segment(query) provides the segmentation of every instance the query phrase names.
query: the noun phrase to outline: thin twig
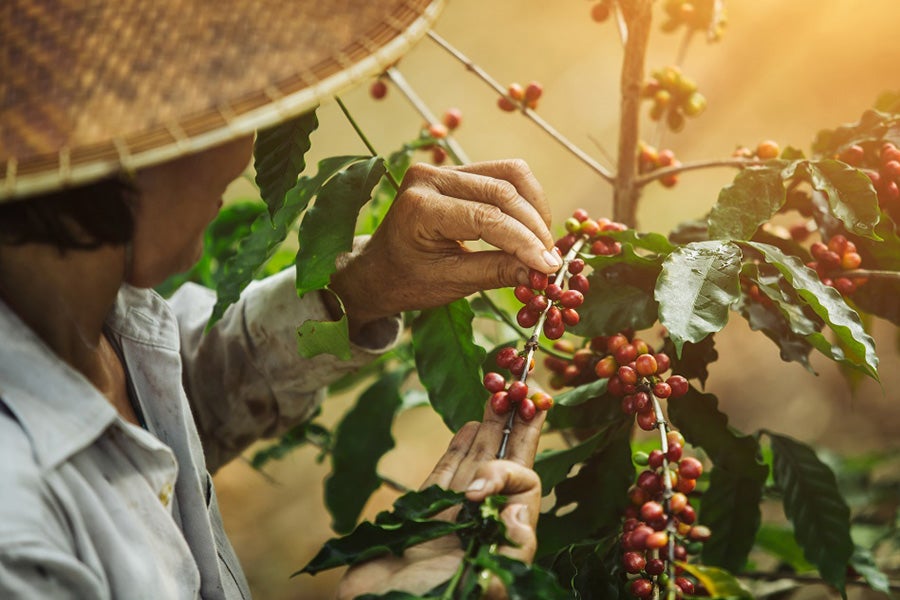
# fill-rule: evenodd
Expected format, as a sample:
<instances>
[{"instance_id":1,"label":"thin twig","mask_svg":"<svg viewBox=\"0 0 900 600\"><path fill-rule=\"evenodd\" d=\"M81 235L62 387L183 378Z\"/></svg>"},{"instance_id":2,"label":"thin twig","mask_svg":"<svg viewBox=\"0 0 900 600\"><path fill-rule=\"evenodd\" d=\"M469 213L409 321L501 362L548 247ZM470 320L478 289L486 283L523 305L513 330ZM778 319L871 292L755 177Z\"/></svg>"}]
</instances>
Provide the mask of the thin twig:
<instances>
[{"instance_id":1,"label":"thin twig","mask_svg":"<svg viewBox=\"0 0 900 600\"><path fill-rule=\"evenodd\" d=\"M577 158L598 174L606 181L611 183L615 180L611 172L600 164L584 151L559 132L531 109L523 107L520 112L529 119L558 143ZM436 33L429 31L428 36L481 80L486 83L498 94L502 96L506 96L506 90L485 71Z\"/></svg>"},{"instance_id":2,"label":"thin twig","mask_svg":"<svg viewBox=\"0 0 900 600\"><path fill-rule=\"evenodd\" d=\"M694 37L696 30L692 27L687 27L678 51L675 63L679 68L685 63L687 52Z\"/></svg>"},{"instance_id":3,"label":"thin twig","mask_svg":"<svg viewBox=\"0 0 900 600\"><path fill-rule=\"evenodd\" d=\"M385 73L392 83L397 87L407 100L426 122L430 124L437 123L438 119L430 110L421 98L415 91L405 78L394 66L386 70ZM469 158L463 149L453 137L449 136L444 140L455 163L462 165L467 164L471 162Z\"/></svg>"},{"instance_id":4,"label":"thin twig","mask_svg":"<svg viewBox=\"0 0 900 600\"><path fill-rule=\"evenodd\" d=\"M392 489L402 494L412 491L412 489L400 483L393 479L380 474L376 473L376 477L387 487Z\"/></svg>"},{"instance_id":5,"label":"thin twig","mask_svg":"<svg viewBox=\"0 0 900 600\"><path fill-rule=\"evenodd\" d=\"M352 116L340 97L335 96L335 100L350 124L370 153L374 157L380 156L360 127L356 121ZM385 176L397 192L399 191L400 185L393 176L390 171L386 169Z\"/></svg>"},{"instance_id":6,"label":"thin twig","mask_svg":"<svg viewBox=\"0 0 900 600\"><path fill-rule=\"evenodd\" d=\"M842 271L834 274L834 277L861 278L891 279L900 280L900 272L887 270L878 270L857 269L849 271Z\"/></svg>"},{"instance_id":7,"label":"thin twig","mask_svg":"<svg viewBox=\"0 0 900 600\"><path fill-rule=\"evenodd\" d=\"M512 319L507 312L501 309L489 296L485 291L478 291L479 295L484 302L488 304L489 308L524 341L528 341L531 337L522 331L517 324ZM539 346L538 349L542 352L548 355L565 360L571 360L571 355L559 352L551 348L544 346Z\"/></svg>"},{"instance_id":8,"label":"thin twig","mask_svg":"<svg viewBox=\"0 0 900 600\"><path fill-rule=\"evenodd\" d=\"M638 187L642 187L666 176L687 171L717 167L725 167L740 168L760 166L767 164L769 160L742 158L736 157L734 158L705 160L657 169L643 175L638 176L634 181L634 185Z\"/></svg>"}]
</instances>

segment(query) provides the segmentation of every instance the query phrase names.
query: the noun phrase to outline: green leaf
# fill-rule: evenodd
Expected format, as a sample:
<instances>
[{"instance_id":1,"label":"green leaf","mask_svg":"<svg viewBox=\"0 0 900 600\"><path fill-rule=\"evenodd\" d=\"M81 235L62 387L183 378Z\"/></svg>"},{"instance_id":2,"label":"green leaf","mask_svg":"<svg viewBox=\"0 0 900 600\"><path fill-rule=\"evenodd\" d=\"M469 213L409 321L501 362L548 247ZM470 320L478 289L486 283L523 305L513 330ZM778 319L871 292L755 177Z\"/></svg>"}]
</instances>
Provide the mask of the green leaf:
<instances>
[{"instance_id":1,"label":"green leaf","mask_svg":"<svg viewBox=\"0 0 900 600\"><path fill-rule=\"evenodd\" d=\"M843 596L846 577L846 568L855 549L850 534L850 511L838 489L834 474L816 455L812 448L789 437L767 432L770 438L773 455L773 468L776 485L782 490L785 515L792 521L796 540L803 549L805 558L811 563L816 565L822 578L839 589Z\"/></svg>"},{"instance_id":2,"label":"green leaf","mask_svg":"<svg viewBox=\"0 0 900 600\"><path fill-rule=\"evenodd\" d=\"M709 216L709 236L713 239L725 240L729 239L746 240L752 237L761 224L769 220L785 203L786 195L780 172L771 168L748 168L739 172L732 184L722 189L719 195L717 204L713 208Z\"/></svg>"},{"instance_id":3,"label":"green leaf","mask_svg":"<svg viewBox=\"0 0 900 600\"><path fill-rule=\"evenodd\" d=\"M412 324L412 336L416 365L420 380L428 392L432 405L452 431L456 431L466 422L481 419L487 395L482 383L481 366L486 354L484 349L475 343L472 328L473 313L466 300L462 299L444 306L423 311Z\"/></svg>"},{"instance_id":4,"label":"green leaf","mask_svg":"<svg viewBox=\"0 0 900 600\"><path fill-rule=\"evenodd\" d=\"M789 566L796 572L801 573L812 570L816 568L804 558L802 548L798 545L791 529L770 524L763 524L756 533L756 546L770 554Z\"/></svg>"},{"instance_id":5,"label":"green leaf","mask_svg":"<svg viewBox=\"0 0 900 600\"><path fill-rule=\"evenodd\" d=\"M529 566L518 560L503 555L492 553L488 546L482 546L472 563L477 567L487 571L499 578L506 588L509 600L531 600L537 598L544 600L566 600L570 597L565 590L560 586L553 574L536 565Z\"/></svg>"},{"instance_id":6,"label":"green leaf","mask_svg":"<svg viewBox=\"0 0 900 600\"><path fill-rule=\"evenodd\" d=\"M900 278L871 278L853 294L853 301L860 309L888 320L900 327L900 288ZM900 236L897 235L893 222L884 217L876 228L876 232L884 241L878 242L863 238L858 238L854 240L863 259L863 267L869 269L900 271Z\"/></svg>"},{"instance_id":7,"label":"green leaf","mask_svg":"<svg viewBox=\"0 0 900 600\"><path fill-rule=\"evenodd\" d=\"M625 580L621 557L618 532L598 540L591 539L572 544L564 548L553 558L552 569L559 581L570 590L572 598L583 600L617 600L631 596L623 592L623 584Z\"/></svg>"},{"instance_id":8,"label":"green leaf","mask_svg":"<svg viewBox=\"0 0 900 600\"><path fill-rule=\"evenodd\" d=\"M547 415L547 423L554 429L564 429L575 428L583 430L589 430L604 427L612 422L620 423L626 420L631 421L621 409L621 399L605 394L576 405L570 406L556 404Z\"/></svg>"},{"instance_id":9,"label":"green leaf","mask_svg":"<svg viewBox=\"0 0 900 600\"><path fill-rule=\"evenodd\" d=\"M882 571L877 566L871 552L863 547L856 546L850 561L852 568L863 577L871 589L881 592L889 596L891 595L891 583L889 577Z\"/></svg>"},{"instance_id":10,"label":"green leaf","mask_svg":"<svg viewBox=\"0 0 900 600\"><path fill-rule=\"evenodd\" d=\"M257 272L275 253L284 240L293 224L325 182L336 173L352 163L359 161L362 157L348 156L326 158L319 162L318 172L314 178L302 177L286 195L284 206L271 218L266 214L259 215L253 224L250 233L243 241L235 254L230 257L223 266L216 286L217 300L206 328L208 328L221 318L227 308L239 299L241 291L251 282Z\"/></svg>"},{"instance_id":11,"label":"green leaf","mask_svg":"<svg viewBox=\"0 0 900 600\"><path fill-rule=\"evenodd\" d=\"M753 546L756 532L761 520L760 503L768 470L759 457L759 444L754 437L741 434L728 425L727 416L718 410L718 400L713 394L702 394L692 387L684 396L670 399L668 403L669 416L690 443L703 448L714 464L700 514L700 520L711 528L712 536L704 545L703 552L704 563L736 571L743 567Z\"/></svg>"},{"instance_id":12,"label":"green leaf","mask_svg":"<svg viewBox=\"0 0 900 600\"><path fill-rule=\"evenodd\" d=\"M718 353L715 347L715 335L710 335L695 344L687 342L683 345L680 356L676 355L674 345L670 338L666 338L663 349L666 354L670 356L672 364L672 372L677 373L688 379L699 379L703 387L709 375L708 365L718 360Z\"/></svg>"},{"instance_id":13,"label":"green leaf","mask_svg":"<svg viewBox=\"0 0 900 600\"><path fill-rule=\"evenodd\" d=\"M255 179L262 197L269 209L269 213L272 219L285 202L285 195L297 182L297 178L305 168L304 156L311 146L310 135L319 127L315 109L309 112L270 128L258 132L254 145L254 166L256 173Z\"/></svg>"},{"instance_id":14,"label":"green leaf","mask_svg":"<svg viewBox=\"0 0 900 600\"><path fill-rule=\"evenodd\" d=\"M877 240L878 238L874 231L880 217L877 195L870 179L861 171L842 162L830 159L815 161L802 161L785 170L785 179L797 175L805 176L816 190L820 191L826 196L832 214L842 222L848 231L857 235Z\"/></svg>"},{"instance_id":15,"label":"green leaf","mask_svg":"<svg viewBox=\"0 0 900 600\"><path fill-rule=\"evenodd\" d=\"M651 293L631 283L612 278L608 274L596 271L588 277L591 287L579 311L582 320L575 326L568 329L574 334L587 338L599 335L607 335L629 328L639 330L651 327L657 321L658 305Z\"/></svg>"},{"instance_id":16,"label":"green leaf","mask_svg":"<svg viewBox=\"0 0 900 600\"><path fill-rule=\"evenodd\" d=\"M299 235L300 248L297 254L297 289L299 297L312 290L321 289L327 285L336 268L335 262L340 254L351 250L356 219L360 209L370 198L372 189L385 172L384 161L378 157L373 157L366 161L355 164L333 178L323 186L313 207L308 210L301 223Z\"/></svg>"},{"instance_id":17,"label":"green leaf","mask_svg":"<svg viewBox=\"0 0 900 600\"><path fill-rule=\"evenodd\" d=\"M729 308L740 296L739 279L741 252L737 245L715 241L691 243L673 252L665 261L655 289L655 298L659 303L659 316L661 324L666 327L675 347L676 355L680 356L684 342L697 342L718 331L727 323Z\"/></svg>"},{"instance_id":18,"label":"green leaf","mask_svg":"<svg viewBox=\"0 0 900 600\"><path fill-rule=\"evenodd\" d=\"M295 572L292 576L304 573L314 574L320 571L340 566L356 564L372 558L390 553L400 556L407 547L472 527L472 522L456 523L429 518L452 506L463 503L465 499L464 493L451 491L432 486L417 492L410 492L397 499L393 506L393 512L386 511L379 514L374 522L363 522L351 533L343 537L330 539L311 561L300 571Z\"/></svg>"},{"instance_id":19,"label":"green leaf","mask_svg":"<svg viewBox=\"0 0 900 600\"><path fill-rule=\"evenodd\" d=\"M623 423L612 435L611 439L586 461L576 475L561 482L555 487L556 501L549 513L542 514L538 524L538 556L553 554L568 545L595 533L618 528L622 513L628 502L626 493L634 478L634 467L632 463L629 436L632 425L631 421ZM564 507L567 511L562 515L557 515ZM570 504L575 504L574 509L570 510Z\"/></svg>"},{"instance_id":20,"label":"green leaf","mask_svg":"<svg viewBox=\"0 0 900 600\"><path fill-rule=\"evenodd\" d=\"M848 306L839 293L833 287L824 285L815 272L804 265L795 257L786 255L773 246L754 242L747 243L763 254L765 260L779 270L798 295L831 329L841 343L851 351L854 355L846 357L848 363L861 367L868 375L877 380L878 357L875 352L874 341L865 330L858 314ZM812 334L807 338L817 349L824 350L821 334ZM832 352L832 358L842 361L841 357ZM829 347L832 345L825 340Z\"/></svg>"},{"instance_id":21,"label":"green leaf","mask_svg":"<svg viewBox=\"0 0 900 600\"><path fill-rule=\"evenodd\" d=\"M393 202L397 193L392 181L385 175L373 191L371 202L366 205L362 211L356 225L356 231L357 235L372 234L380 224ZM407 145L392 154L387 158L387 170L393 177L394 181L400 182L411 164L414 151L413 147Z\"/></svg>"},{"instance_id":22,"label":"green leaf","mask_svg":"<svg viewBox=\"0 0 900 600\"><path fill-rule=\"evenodd\" d=\"M746 318L752 330L761 331L779 347L781 360L789 362L793 361L798 362L811 372L815 373L809 361L809 356L813 347L805 338L792 331L788 323L782 314L757 302L741 302L737 310Z\"/></svg>"},{"instance_id":23,"label":"green leaf","mask_svg":"<svg viewBox=\"0 0 900 600\"><path fill-rule=\"evenodd\" d=\"M394 416L402 401L399 388L406 376L406 372L394 371L381 377L359 397L355 406L347 412L336 428L331 455L332 471L325 482L325 503L333 519L332 528L339 533L349 532L354 526L369 497L381 484L376 468L382 456L395 446L391 432Z\"/></svg>"},{"instance_id":24,"label":"green leaf","mask_svg":"<svg viewBox=\"0 0 900 600\"><path fill-rule=\"evenodd\" d=\"M854 143L888 141L900 145L900 130L897 125L900 121L896 115L888 114L891 101L888 97L882 106L876 106L876 110L866 110L858 122L841 126L833 130L824 130L819 132L813 144L813 150L818 156L829 157L839 154L842 149Z\"/></svg>"},{"instance_id":25,"label":"green leaf","mask_svg":"<svg viewBox=\"0 0 900 600\"><path fill-rule=\"evenodd\" d=\"M558 484L567 478L569 472L573 466L586 460L605 444L610 443L612 433L618 428L610 424L587 439L578 444L562 450L552 450L543 452L537 455L534 465L534 471L539 475L542 485L542 495L547 495Z\"/></svg>"},{"instance_id":26,"label":"green leaf","mask_svg":"<svg viewBox=\"0 0 900 600\"><path fill-rule=\"evenodd\" d=\"M696 578L706 589L710 597L717 598L737 598L743 600L753 600L753 596L727 571L714 567L709 567L693 564L678 562L677 565Z\"/></svg>"},{"instance_id":27,"label":"green leaf","mask_svg":"<svg viewBox=\"0 0 900 600\"><path fill-rule=\"evenodd\" d=\"M273 460L280 460L295 449L300 446L310 443L320 448L328 448L331 443L331 431L320 424L308 421L285 432L277 441L254 453L250 462L251 466L256 469L261 469L264 465Z\"/></svg>"},{"instance_id":28,"label":"green leaf","mask_svg":"<svg viewBox=\"0 0 900 600\"><path fill-rule=\"evenodd\" d=\"M608 383L608 379L598 379L594 381L574 388L559 395L555 396L554 401L555 406L576 406L605 394L607 390Z\"/></svg>"},{"instance_id":29,"label":"green leaf","mask_svg":"<svg viewBox=\"0 0 900 600\"><path fill-rule=\"evenodd\" d=\"M349 336L349 328L346 315L343 315L338 321L328 321L308 320L302 323L297 332L298 340L298 353L305 358L310 358L322 354L331 354L342 360L348 360L352 357Z\"/></svg>"}]
</instances>

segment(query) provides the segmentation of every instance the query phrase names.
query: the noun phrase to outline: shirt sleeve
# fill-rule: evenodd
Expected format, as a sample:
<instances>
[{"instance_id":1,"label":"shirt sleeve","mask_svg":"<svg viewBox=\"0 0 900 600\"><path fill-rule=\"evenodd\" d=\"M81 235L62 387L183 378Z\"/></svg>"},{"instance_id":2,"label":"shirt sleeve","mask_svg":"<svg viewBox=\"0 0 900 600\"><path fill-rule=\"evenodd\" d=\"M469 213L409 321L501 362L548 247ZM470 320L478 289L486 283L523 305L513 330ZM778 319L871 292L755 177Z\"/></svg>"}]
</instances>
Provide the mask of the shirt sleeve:
<instances>
[{"instance_id":1,"label":"shirt sleeve","mask_svg":"<svg viewBox=\"0 0 900 600\"><path fill-rule=\"evenodd\" d=\"M204 447L208 468L213 472L259 438L273 436L311 417L324 395L324 388L342 376L357 369L394 345L401 333L400 316L381 320L367 328L366 335L351 345L351 359L344 361L332 355L320 355L308 360L298 355L297 328L306 320L332 320L319 292L312 292L299 299L296 294L294 269L289 269L266 279L252 283L209 332L204 331L216 299L213 291L194 284L184 284L170 300L179 324L184 383Z\"/></svg>"},{"instance_id":2,"label":"shirt sleeve","mask_svg":"<svg viewBox=\"0 0 900 600\"><path fill-rule=\"evenodd\" d=\"M108 586L83 564L77 561L72 555L64 553L53 547L39 543L21 543L13 547L0 547L0 598L11 600L31 600L36 598L59 600L98 600L110 598Z\"/></svg>"}]
</instances>

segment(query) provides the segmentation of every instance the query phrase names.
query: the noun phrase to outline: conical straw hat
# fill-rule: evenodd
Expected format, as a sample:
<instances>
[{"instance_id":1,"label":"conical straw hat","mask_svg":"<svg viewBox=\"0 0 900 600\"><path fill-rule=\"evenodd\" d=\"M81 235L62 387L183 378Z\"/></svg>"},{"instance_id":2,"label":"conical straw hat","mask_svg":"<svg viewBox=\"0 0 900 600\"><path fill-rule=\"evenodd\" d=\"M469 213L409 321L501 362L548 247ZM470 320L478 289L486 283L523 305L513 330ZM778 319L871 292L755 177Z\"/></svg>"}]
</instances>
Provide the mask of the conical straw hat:
<instances>
[{"instance_id":1,"label":"conical straw hat","mask_svg":"<svg viewBox=\"0 0 900 600\"><path fill-rule=\"evenodd\" d=\"M97 180L121 170L134 170L211 147L305 112L323 100L387 68L424 35L441 10L444 0L0 0L0 202Z\"/></svg>"}]
</instances>

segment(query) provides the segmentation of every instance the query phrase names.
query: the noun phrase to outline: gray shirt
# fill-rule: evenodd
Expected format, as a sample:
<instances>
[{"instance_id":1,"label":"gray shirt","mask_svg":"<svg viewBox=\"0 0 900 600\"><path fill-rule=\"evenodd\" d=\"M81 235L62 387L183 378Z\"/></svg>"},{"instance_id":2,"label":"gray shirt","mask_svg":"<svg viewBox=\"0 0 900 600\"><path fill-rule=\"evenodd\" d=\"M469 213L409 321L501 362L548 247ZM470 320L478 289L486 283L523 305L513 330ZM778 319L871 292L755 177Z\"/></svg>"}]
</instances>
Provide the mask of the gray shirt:
<instances>
[{"instance_id":1,"label":"gray shirt","mask_svg":"<svg viewBox=\"0 0 900 600\"><path fill-rule=\"evenodd\" d=\"M309 417L321 400L324 386L394 343L400 330L397 319L384 320L363 347L355 347L350 362L323 355L307 361L296 354L296 327L306 319L328 319L327 311L316 292L297 300L291 270L252 285L211 331L203 333L215 297L209 290L188 283L168 303L152 291L123 286L106 324L120 350L147 430L125 422L100 392L55 354L0 301L0 598L7 599L226 599L249 598L246 581L224 532L210 474L258 438L273 435Z\"/></svg>"}]
</instances>

